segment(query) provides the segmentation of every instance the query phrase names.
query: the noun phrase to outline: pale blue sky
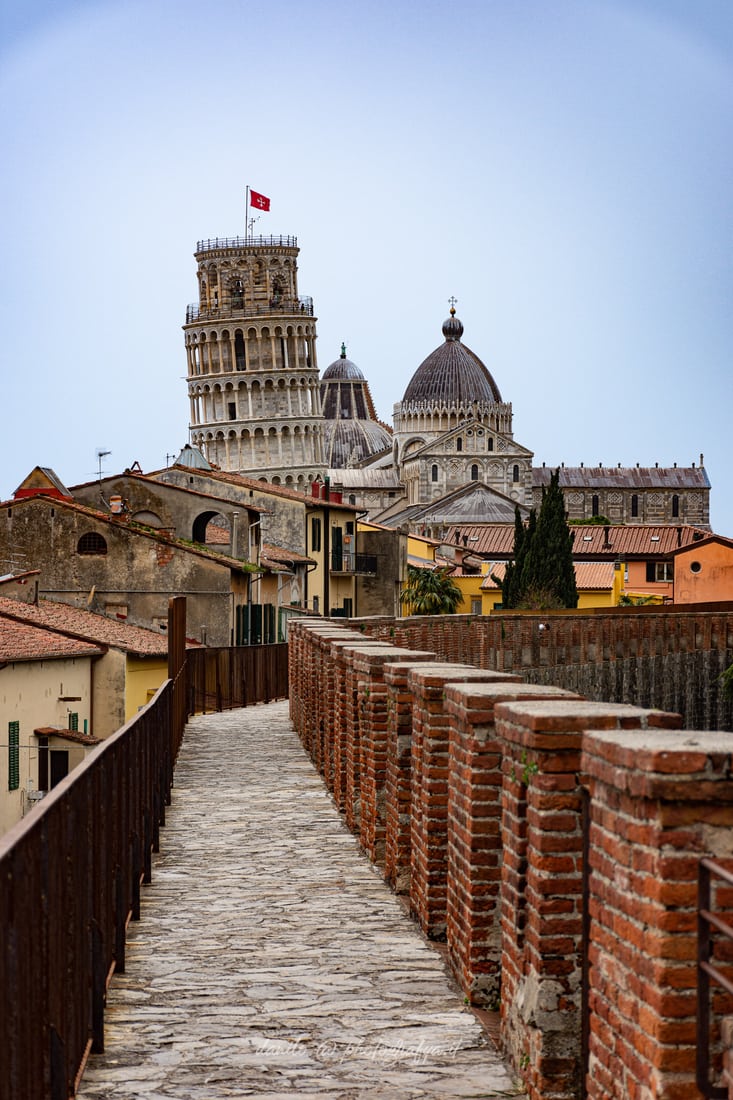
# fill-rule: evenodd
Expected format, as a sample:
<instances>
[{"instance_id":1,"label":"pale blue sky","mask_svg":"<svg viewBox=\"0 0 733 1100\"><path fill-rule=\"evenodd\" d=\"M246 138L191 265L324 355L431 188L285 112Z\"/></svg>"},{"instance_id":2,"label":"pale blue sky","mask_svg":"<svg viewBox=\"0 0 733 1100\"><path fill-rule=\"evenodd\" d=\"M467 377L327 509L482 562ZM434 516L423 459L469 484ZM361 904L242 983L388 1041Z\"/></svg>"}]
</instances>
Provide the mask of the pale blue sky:
<instances>
[{"instance_id":1,"label":"pale blue sky","mask_svg":"<svg viewBox=\"0 0 733 1100\"><path fill-rule=\"evenodd\" d=\"M138 461L144 470L161 467L189 438L182 322L196 293L195 240L243 233L247 184L272 198L255 231L298 236L300 292L314 297L321 371L338 356L342 339L369 381L380 417L387 421L419 363L439 344L450 295L456 296L466 344L483 359L514 411L514 437L548 464L689 465L703 455L713 486L710 517L717 532L733 537L733 485L729 447L733 334L733 3L729 0L375 0L369 3L130 0L10 4L5 0L0 64L3 248L0 299L5 406L0 499L8 498L34 464L51 466L68 485L95 476L97 448L112 451L102 467L110 473Z\"/></svg>"}]
</instances>

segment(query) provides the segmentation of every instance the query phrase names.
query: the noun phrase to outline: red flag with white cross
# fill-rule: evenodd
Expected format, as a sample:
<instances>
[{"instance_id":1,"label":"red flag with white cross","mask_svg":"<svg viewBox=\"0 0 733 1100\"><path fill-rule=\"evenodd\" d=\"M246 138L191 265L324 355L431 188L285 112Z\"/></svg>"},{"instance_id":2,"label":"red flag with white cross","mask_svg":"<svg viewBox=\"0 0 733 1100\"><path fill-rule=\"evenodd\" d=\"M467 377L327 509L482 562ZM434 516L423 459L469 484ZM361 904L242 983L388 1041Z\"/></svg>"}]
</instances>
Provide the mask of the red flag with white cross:
<instances>
[{"instance_id":1,"label":"red flag with white cross","mask_svg":"<svg viewBox=\"0 0 733 1100\"><path fill-rule=\"evenodd\" d=\"M270 210L270 199L262 194L250 189L250 205L258 209L266 212Z\"/></svg>"}]
</instances>

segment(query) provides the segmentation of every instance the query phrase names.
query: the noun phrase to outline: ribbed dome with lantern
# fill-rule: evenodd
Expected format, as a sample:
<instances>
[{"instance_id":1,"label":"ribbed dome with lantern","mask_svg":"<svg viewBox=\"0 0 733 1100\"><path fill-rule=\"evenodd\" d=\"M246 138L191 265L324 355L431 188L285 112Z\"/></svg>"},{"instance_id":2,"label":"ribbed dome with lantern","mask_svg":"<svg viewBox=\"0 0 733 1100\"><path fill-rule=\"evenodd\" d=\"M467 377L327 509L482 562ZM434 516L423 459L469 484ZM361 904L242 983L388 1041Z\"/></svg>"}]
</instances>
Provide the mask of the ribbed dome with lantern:
<instances>
[{"instance_id":1,"label":"ribbed dome with lantern","mask_svg":"<svg viewBox=\"0 0 733 1100\"><path fill-rule=\"evenodd\" d=\"M455 315L455 308L451 306L450 315L441 328L446 341L429 355L418 368L407 387L402 402L403 409L410 404L426 402L433 405L457 404L471 406L475 402L502 403L501 394L491 374L479 358L460 341L464 331L462 323Z\"/></svg>"},{"instance_id":2,"label":"ribbed dome with lantern","mask_svg":"<svg viewBox=\"0 0 733 1100\"><path fill-rule=\"evenodd\" d=\"M408 383L402 401L394 405L394 428L396 459L400 461L405 453L470 420L479 421L487 428L508 438L512 436L512 408L510 403L503 403L499 389L490 372L476 354L462 342L464 328L451 304L450 315L441 328L445 341L424 359Z\"/></svg>"},{"instance_id":3,"label":"ribbed dome with lantern","mask_svg":"<svg viewBox=\"0 0 733 1100\"><path fill-rule=\"evenodd\" d=\"M358 366L346 356L346 346L342 344L340 357L328 366L324 372L320 386L322 411L325 419L325 455L327 467L334 469L343 468L355 465L392 447L392 435L388 428L378 420L368 384Z\"/></svg>"}]
</instances>

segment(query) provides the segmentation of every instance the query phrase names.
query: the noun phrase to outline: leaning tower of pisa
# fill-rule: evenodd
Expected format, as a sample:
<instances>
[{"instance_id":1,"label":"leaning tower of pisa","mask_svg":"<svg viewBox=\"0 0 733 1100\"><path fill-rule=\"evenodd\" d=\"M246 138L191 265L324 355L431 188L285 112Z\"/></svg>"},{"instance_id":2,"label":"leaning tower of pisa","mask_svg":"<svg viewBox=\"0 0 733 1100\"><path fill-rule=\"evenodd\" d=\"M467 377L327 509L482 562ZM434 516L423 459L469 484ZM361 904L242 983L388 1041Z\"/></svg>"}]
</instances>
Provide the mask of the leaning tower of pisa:
<instances>
[{"instance_id":1,"label":"leaning tower of pisa","mask_svg":"<svg viewBox=\"0 0 733 1100\"><path fill-rule=\"evenodd\" d=\"M321 412L316 354L316 320L311 299L299 296L297 281L297 239L289 236L251 237L199 240L195 254L198 266L199 302L188 307L185 326L191 440L216 467L296 488L307 488L308 483L326 472L324 457L324 420Z\"/></svg>"}]
</instances>

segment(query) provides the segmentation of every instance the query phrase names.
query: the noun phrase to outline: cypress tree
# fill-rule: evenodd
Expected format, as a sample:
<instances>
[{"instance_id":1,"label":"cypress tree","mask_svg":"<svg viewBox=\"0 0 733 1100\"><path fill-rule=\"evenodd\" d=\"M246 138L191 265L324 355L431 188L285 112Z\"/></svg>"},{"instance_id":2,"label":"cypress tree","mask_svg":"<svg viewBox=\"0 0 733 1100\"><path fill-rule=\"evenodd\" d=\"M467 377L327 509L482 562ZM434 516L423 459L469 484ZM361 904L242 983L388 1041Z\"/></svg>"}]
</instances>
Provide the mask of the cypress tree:
<instances>
[{"instance_id":1,"label":"cypress tree","mask_svg":"<svg viewBox=\"0 0 733 1100\"><path fill-rule=\"evenodd\" d=\"M502 604L504 608L576 608L578 599L572 553L573 538L565 519L564 499L559 484L559 469L551 475L549 488L543 491L539 516L532 509L526 528L522 524L518 507L515 511L515 530L514 561L508 563L502 588Z\"/></svg>"},{"instance_id":2,"label":"cypress tree","mask_svg":"<svg viewBox=\"0 0 733 1100\"><path fill-rule=\"evenodd\" d=\"M536 582L539 589L552 593L563 608L573 608L577 606L578 599L572 551L573 545L573 535L569 529L566 521L564 497L559 485L559 469L551 475L549 488L543 492L542 502L537 524L537 534L536 541L541 550L537 566Z\"/></svg>"}]
</instances>

